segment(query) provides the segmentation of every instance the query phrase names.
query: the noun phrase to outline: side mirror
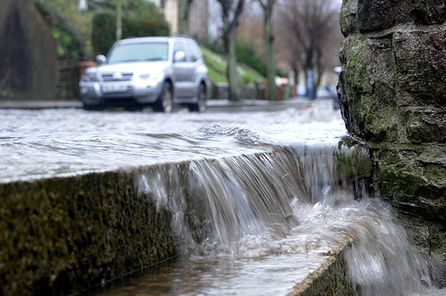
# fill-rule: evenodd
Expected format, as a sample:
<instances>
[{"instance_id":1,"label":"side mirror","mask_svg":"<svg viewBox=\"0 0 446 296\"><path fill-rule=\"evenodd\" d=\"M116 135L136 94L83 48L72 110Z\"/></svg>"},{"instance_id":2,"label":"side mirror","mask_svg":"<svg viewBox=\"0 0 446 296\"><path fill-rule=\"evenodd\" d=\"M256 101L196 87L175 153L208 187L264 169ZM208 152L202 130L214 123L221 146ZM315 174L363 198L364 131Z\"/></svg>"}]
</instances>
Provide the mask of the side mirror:
<instances>
[{"instance_id":1,"label":"side mirror","mask_svg":"<svg viewBox=\"0 0 446 296\"><path fill-rule=\"evenodd\" d=\"M174 60L175 64L177 62L184 62L186 59L186 55L184 51L178 51L176 52L175 52L174 56Z\"/></svg>"},{"instance_id":2,"label":"side mirror","mask_svg":"<svg viewBox=\"0 0 446 296\"><path fill-rule=\"evenodd\" d=\"M96 62L100 65L105 64L107 62L107 58L103 55L100 55L96 56Z\"/></svg>"}]
</instances>

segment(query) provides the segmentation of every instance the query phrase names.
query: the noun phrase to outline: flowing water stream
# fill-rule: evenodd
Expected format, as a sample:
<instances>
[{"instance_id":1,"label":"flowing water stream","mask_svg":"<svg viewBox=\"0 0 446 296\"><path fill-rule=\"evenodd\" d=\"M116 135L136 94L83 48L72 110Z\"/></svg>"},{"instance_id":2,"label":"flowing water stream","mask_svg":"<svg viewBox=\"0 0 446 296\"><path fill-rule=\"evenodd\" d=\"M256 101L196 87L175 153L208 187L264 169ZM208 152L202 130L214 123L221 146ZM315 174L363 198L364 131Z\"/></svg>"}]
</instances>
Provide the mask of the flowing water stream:
<instances>
[{"instance_id":1,"label":"flowing water stream","mask_svg":"<svg viewBox=\"0 0 446 296\"><path fill-rule=\"evenodd\" d=\"M351 242L344 254L349 277L361 295L444 295L444 291L436 290L430 279L428 264L410 244L405 230L395 219L390 208L379 199L368 197L362 184L355 184L360 190L353 190L353 184L339 179L338 158L339 149L334 147L316 148L304 147L289 147L273 152L241 157L232 157L211 161L193 161L189 167L189 180L184 184L179 179L179 173L173 166L164 175L142 174L139 185L140 194L155 199L159 208L168 208L173 212L172 227L176 234L181 257L177 262L164 266L159 270L104 292L108 295L157 295L161 294L194 295L285 295L319 267L336 246L344 246ZM198 223L202 232L198 239L194 228Z\"/></svg>"},{"instance_id":2,"label":"flowing water stream","mask_svg":"<svg viewBox=\"0 0 446 296\"><path fill-rule=\"evenodd\" d=\"M168 208L172 214L171 226L177 239L179 258L143 275L97 293L108 295L280 295L288 293L310 273L318 269L336 247L347 247L343 253L348 275L357 292L364 295L444 295L446 291L436 289L431 280L428 264L410 243L405 230L396 220L389 206L379 199L368 196L364 182L352 171L348 172L346 164L362 166L364 154L339 144L346 132L339 114L331 110L331 106L322 103L307 110L290 110L274 113L210 114L200 115L178 113L170 115L119 113L89 113L75 110L55 111L12 111L0 113L0 154L9 156L0 163L0 182L77 174L86 172L167 163L163 170L148 170L140 174L137 186L141 197L152 198L159 209ZM179 166L174 163L186 160L188 165Z\"/></svg>"}]
</instances>

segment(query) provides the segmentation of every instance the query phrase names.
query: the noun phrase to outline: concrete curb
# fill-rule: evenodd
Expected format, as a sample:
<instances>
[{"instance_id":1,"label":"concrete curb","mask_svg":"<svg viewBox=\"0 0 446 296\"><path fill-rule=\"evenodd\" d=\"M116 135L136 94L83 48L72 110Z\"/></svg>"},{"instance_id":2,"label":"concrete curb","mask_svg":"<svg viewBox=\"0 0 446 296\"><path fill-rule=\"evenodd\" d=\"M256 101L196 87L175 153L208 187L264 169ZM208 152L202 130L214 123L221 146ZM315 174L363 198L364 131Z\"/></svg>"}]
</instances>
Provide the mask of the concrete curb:
<instances>
[{"instance_id":1,"label":"concrete curb","mask_svg":"<svg viewBox=\"0 0 446 296\"><path fill-rule=\"evenodd\" d=\"M359 295L348 278L346 264L343 258L345 249L351 245L352 241L350 240L346 240L327 253L327 259L322 263L318 269L311 273L301 282L296 284L292 292L289 293L288 296L317 296L321 295L342 296L355 296Z\"/></svg>"},{"instance_id":2,"label":"concrete curb","mask_svg":"<svg viewBox=\"0 0 446 296\"><path fill-rule=\"evenodd\" d=\"M212 110L221 109L244 108L246 107L251 108L266 108L270 106L309 106L312 102L305 99L290 99L292 100L280 101L254 100L243 100L235 102L232 102L228 100L208 100L208 108ZM30 110L55 109L82 108L82 102L73 100L65 101L43 100L29 101L5 100L7 101L0 100L0 109L19 109Z\"/></svg>"},{"instance_id":3,"label":"concrete curb","mask_svg":"<svg viewBox=\"0 0 446 296\"><path fill-rule=\"evenodd\" d=\"M177 197L182 195L188 203L198 203L190 194L188 174L192 161L175 162L110 171L26 181L17 181L9 183L0 183L0 240L6 243L0 245L0 295L63 295L84 292L105 283L160 263L176 254L176 244L174 234L171 228L171 210L159 206L153 192L141 192L140 185L144 178L154 180L166 180L167 196ZM342 294L332 295L353 295L340 292L351 290L345 276L345 266L342 259L343 245L333 250L327 258L326 262L305 280L293 291L292 295L319 295L320 291L338 291ZM291 153L284 149L277 149L270 152L262 152L229 157L260 158L266 154ZM200 233L199 224L189 226ZM201 159L193 162L216 161L213 159ZM343 164L351 166L352 162L342 161ZM197 216L195 220L205 218L194 212ZM365 166L358 162L358 167Z\"/></svg>"},{"instance_id":4,"label":"concrete curb","mask_svg":"<svg viewBox=\"0 0 446 296\"><path fill-rule=\"evenodd\" d=\"M82 108L82 103L79 101L45 101L0 101L0 109L25 109L32 110L47 109L78 108Z\"/></svg>"}]
</instances>

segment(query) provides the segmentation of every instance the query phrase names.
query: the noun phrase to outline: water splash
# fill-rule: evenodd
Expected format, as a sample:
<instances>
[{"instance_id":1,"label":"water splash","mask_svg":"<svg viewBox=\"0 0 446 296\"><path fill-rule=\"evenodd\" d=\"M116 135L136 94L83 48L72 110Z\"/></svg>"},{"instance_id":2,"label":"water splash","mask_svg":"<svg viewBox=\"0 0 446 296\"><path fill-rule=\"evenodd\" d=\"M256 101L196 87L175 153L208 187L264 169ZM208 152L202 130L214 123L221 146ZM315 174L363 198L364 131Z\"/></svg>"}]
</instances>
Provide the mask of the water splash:
<instances>
[{"instance_id":1,"label":"water splash","mask_svg":"<svg viewBox=\"0 0 446 296\"><path fill-rule=\"evenodd\" d=\"M356 182L356 187L361 189L359 195L341 173L339 153L353 156L347 148L299 146L300 147L277 148L272 152L217 159L210 161L193 161L181 168L170 167L168 177L164 177L165 188L172 187L172 183L176 183L176 193L169 193L165 190L154 191L151 197L170 208L173 213L172 228L175 232L179 243L178 249L188 261L181 266L198 264L212 269L215 258L226 258L231 264L240 266L231 272L230 281L224 276L214 275L189 293L218 294L244 293L242 286L253 290L253 282L244 275L256 268L260 272L259 264L251 262L245 263L246 258L268 260L270 265L276 259L277 272L272 277L283 275L283 270L289 270L288 276L294 276L293 284L306 276L290 271L310 262L301 258L300 264L292 259L303 255L310 256L313 263L318 262L335 246L350 244L344 253L350 279L360 295L430 295L438 292L432 283L427 262L418 253L410 243L406 232L394 217L390 208L380 199L368 197L364 185ZM208 272L198 276L187 276L191 282L202 281ZM288 281L280 292L285 293L293 287ZM181 179L181 169L184 175L183 185L175 180ZM263 287L255 293L261 295L266 294ZM183 293L182 286L174 286ZM155 178L158 186L160 178ZM289 260L281 260L288 255Z\"/></svg>"}]
</instances>

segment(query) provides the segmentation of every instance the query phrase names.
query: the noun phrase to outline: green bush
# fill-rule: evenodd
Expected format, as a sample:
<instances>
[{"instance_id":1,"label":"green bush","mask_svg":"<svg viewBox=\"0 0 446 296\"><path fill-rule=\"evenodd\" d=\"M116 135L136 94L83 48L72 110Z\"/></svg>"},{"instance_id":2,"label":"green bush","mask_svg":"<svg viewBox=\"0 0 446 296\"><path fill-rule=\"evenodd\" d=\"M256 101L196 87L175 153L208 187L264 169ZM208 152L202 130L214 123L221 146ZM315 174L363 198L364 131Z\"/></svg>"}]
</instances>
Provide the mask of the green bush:
<instances>
[{"instance_id":1,"label":"green bush","mask_svg":"<svg viewBox=\"0 0 446 296\"><path fill-rule=\"evenodd\" d=\"M168 36L170 32L169 26L164 17L153 3L142 1L130 1L124 9L123 14L123 30L122 34L123 38L134 37L159 36ZM96 13L93 18L92 44L95 54L106 54L108 51L115 41L116 35L116 15L114 9L109 9Z\"/></svg>"},{"instance_id":2,"label":"green bush","mask_svg":"<svg viewBox=\"0 0 446 296\"><path fill-rule=\"evenodd\" d=\"M169 27L167 23L163 17L148 17L143 13L138 13L130 16L123 20L123 37L132 37L155 36L168 36L170 33Z\"/></svg>"},{"instance_id":3,"label":"green bush","mask_svg":"<svg viewBox=\"0 0 446 296\"><path fill-rule=\"evenodd\" d=\"M204 61L208 68L208 74L211 82L216 83L227 83L226 73L226 69L227 65L224 56L221 55L214 52L208 48L201 46L201 50L203 54ZM255 70L251 68L246 65L238 64L237 69L240 75L240 81L242 85L247 85L255 83L263 83L265 78Z\"/></svg>"},{"instance_id":4,"label":"green bush","mask_svg":"<svg viewBox=\"0 0 446 296\"><path fill-rule=\"evenodd\" d=\"M239 41L237 41L236 46L236 50L237 58L239 63L245 64L254 69L258 72L264 76L268 75L267 74L267 68L260 57L259 56L256 50L252 46L252 45Z\"/></svg>"},{"instance_id":5,"label":"green bush","mask_svg":"<svg viewBox=\"0 0 446 296\"><path fill-rule=\"evenodd\" d=\"M76 61L83 58L85 53L85 42L77 29L71 23L69 19L67 19L63 13L50 3L42 1L36 1L35 6L41 15L50 26L52 35L57 44L57 52L60 57L68 58L74 61Z\"/></svg>"},{"instance_id":6,"label":"green bush","mask_svg":"<svg viewBox=\"0 0 446 296\"><path fill-rule=\"evenodd\" d=\"M116 18L114 14L106 12L102 12L100 13L96 13L93 18L92 39L92 43L93 49L95 54L106 54L115 40L116 36Z\"/></svg>"}]
</instances>

